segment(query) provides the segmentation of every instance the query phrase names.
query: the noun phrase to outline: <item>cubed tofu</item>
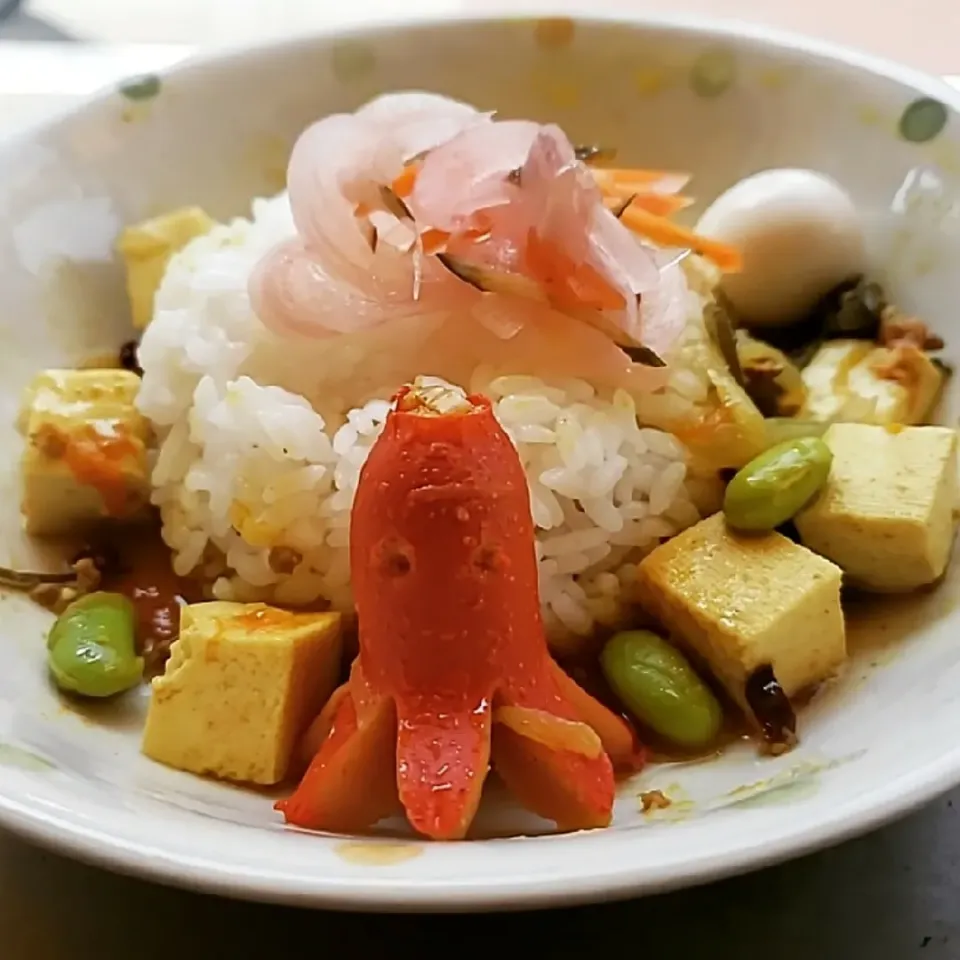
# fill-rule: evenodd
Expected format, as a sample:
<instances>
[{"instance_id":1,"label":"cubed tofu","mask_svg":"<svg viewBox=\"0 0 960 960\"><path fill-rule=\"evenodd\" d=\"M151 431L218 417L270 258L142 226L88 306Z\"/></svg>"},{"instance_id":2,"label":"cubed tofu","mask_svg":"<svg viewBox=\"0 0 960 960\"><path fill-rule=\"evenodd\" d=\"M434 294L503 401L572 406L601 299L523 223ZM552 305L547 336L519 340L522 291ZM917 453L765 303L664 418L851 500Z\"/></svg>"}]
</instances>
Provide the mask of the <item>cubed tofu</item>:
<instances>
[{"instance_id":1,"label":"cubed tofu","mask_svg":"<svg viewBox=\"0 0 960 960\"><path fill-rule=\"evenodd\" d=\"M730 530L719 512L659 546L639 564L638 585L641 603L683 645L708 666L736 702L752 717L745 695L746 682L759 667L770 666L788 698L830 677L846 659L845 625L840 603L841 569L778 533L744 536Z\"/></svg>"},{"instance_id":2,"label":"cubed tofu","mask_svg":"<svg viewBox=\"0 0 960 960\"><path fill-rule=\"evenodd\" d=\"M879 592L909 591L937 581L946 568L954 541L957 498L957 436L955 430L939 427L907 427L896 429L860 424L833 424L823 436L834 456L828 483L819 496L794 519L803 543L841 566L852 585Z\"/></svg>"},{"instance_id":3,"label":"cubed tofu","mask_svg":"<svg viewBox=\"0 0 960 960\"><path fill-rule=\"evenodd\" d=\"M133 521L146 516L150 492L147 450L150 432L149 424L133 405L141 382L134 373L117 369L89 369L85 370L47 370L38 375L27 388L17 424L27 440L21 464L23 491L21 507L28 533L38 536L73 535L106 518Z\"/></svg>"},{"instance_id":4,"label":"cubed tofu","mask_svg":"<svg viewBox=\"0 0 960 960\"><path fill-rule=\"evenodd\" d=\"M117 247L126 267L128 297L130 302L133 326L144 330L152 318L155 294L161 282L170 258L196 237L206 234L215 226L215 222L199 207L178 208L163 215L126 228L121 235Z\"/></svg>"},{"instance_id":5,"label":"cubed tofu","mask_svg":"<svg viewBox=\"0 0 960 960\"><path fill-rule=\"evenodd\" d=\"M286 777L296 741L320 710L337 683L341 658L340 616L334 613L293 613L262 604L210 602L183 607L180 630L163 675L155 679L141 748L147 757L183 771L239 782L266 785L276 784Z\"/></svg>"},{"instance_id":6,"label":"cubed tofu","mask_svg":"<svg viewBox=\"0 0 960 960\"><path fill-rule=\"evenodd\" d=\"M862 340L833 340L822 345L802 370L802 377L807 393L806 403L801 415L804 419L829 421L840 417L849 399L847 387L850 371L867 357L874 345L871 341Z\"/></svg>"},{"instance_id":7,"label":"cubed tofu","mask_svg":"<svg viewBox=\"0 0 960 960\"><path fill-rule=\"evenodd\" d=\"M944 373L925 352L910 344L886 347L862 340L835 340L823 345L801 373L808 395L801 417L822 421L841 420L888 425L896 424L913 425L925 421L938 400L944 381Z\"/></svg>"}]
</instances>

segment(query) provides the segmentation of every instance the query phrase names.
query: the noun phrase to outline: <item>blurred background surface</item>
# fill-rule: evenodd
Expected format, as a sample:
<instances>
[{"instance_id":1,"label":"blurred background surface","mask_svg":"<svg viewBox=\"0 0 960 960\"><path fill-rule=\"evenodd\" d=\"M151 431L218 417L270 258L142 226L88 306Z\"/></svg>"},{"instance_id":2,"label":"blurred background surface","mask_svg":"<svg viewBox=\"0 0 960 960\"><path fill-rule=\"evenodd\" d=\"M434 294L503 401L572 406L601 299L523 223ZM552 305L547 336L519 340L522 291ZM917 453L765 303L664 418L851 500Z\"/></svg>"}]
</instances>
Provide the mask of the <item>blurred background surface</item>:
<instances>
[{"instance_id":1,"label":"blurred background surface","mask_svg":"<svg viewBox=\"0 0 960 960\"><path fill-rule=\"evenodd\" d=\"M162 43L214 45L300 32L321 23L409 9L412 4L394 0L220 0L21 0L21 10L0 33L3 39L51 39L61 36L116 43ZM941 73L960 70L960 4L953 0L854 0L845 4L830 0L599 0L600 4L613 9L696 14L739 18L800 31L849 44ZM483 9L486 0L415 0L411 6L440 13L454 9ZM563 4L557 0L544 0L538 6L550 11Z\"/></svg>"}]
</instances>

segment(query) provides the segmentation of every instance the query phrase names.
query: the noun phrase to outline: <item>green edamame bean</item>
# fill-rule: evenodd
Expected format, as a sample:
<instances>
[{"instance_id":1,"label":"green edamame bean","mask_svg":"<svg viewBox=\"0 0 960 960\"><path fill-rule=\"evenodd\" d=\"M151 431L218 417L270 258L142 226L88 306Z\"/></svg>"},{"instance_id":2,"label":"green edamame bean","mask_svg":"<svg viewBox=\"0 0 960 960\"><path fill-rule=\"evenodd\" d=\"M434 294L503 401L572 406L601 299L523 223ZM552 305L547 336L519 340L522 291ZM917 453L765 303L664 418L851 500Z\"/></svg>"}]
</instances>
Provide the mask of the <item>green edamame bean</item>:
<instances>
[{"instance_id":1,"label":"green edamame bean","mask_svg":"<svg viewBox=\"0 0 960 960\"><path fill-rule=\"evenodd\" d=\"M829 448L821 438L807 437L783 442L770 448L743 467L728 484L724 498L723 511L728 524L733 528L745 531L770 531L791 519L817 494L828 478L833 457Z\"/></svg>"},{"instance_id":2,"label":"green edamame bean","mask_svg":"<svg viewBox=\"0 0 960 960\"><path fill-rule=\"evenodd\" d=\"M681 652L659 636L647 630L618 632L606 644L601 655L601 666L608 683L629 712L656 733L685 748L699 748L709 745L718 735L722 720L722 709L716 697L695 672Z\"/></svg>"},{"instance_id":3,"label":"green edamame bean","mask_svg":"<svg viewBox=\"0 0 960 960\"><path fill-rule=\"evenodd\" d=\"M124 692L141 682L143 673L143 659L137 655L135 643L135 612L131 601L119 594L96 592L83 597L68 606L55 622L48 636L48 667L55 682L61 690L86 697L105 698Z\"/></svg>"}]
</instances>

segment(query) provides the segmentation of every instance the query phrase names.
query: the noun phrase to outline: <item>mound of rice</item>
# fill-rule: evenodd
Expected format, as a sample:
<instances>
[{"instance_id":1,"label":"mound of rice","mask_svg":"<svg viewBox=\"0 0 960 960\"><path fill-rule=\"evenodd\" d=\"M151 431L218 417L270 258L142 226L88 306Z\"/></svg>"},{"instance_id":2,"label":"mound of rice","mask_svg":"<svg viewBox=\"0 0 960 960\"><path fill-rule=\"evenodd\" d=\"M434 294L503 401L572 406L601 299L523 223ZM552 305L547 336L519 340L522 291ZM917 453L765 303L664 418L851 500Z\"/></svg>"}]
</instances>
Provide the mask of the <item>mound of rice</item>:
<instances>
[{"instance_id":1,"label":"mound of rice","mask_svg":"<svg viewBox=\"0 0 960 960\"><path fill-rule=\"evenodd\" d=\"M153 475L153 499L161 512L164 539L173 552L176 573L202 576L215 598L304 606L325 602L344 611L352 610L348 548L349 513L360 469L389 412L389 396L401 384L387 383L352 408L328 393L307 350L294 350L259 324L247 296L247 277L262 253L294 232L287 198L255 200L252 219L237 219L192 242L171 261L156 299L155 314L139 349L144 375L138 405L156 427L159 443ZM699 519L695 479L689 477L687 451L668 431L640 425L634 400L624 391L602 397L585 381L546 382L534 376L500 376L478 368L465 388L491 396L499 420L514 441L528 476L537 538L542 605L551 643L563 649L602 626L614 627L625 620L636 563L651 548ZM681 406L702 402L708 390L699 372L678 366L669 390L651 399L639 419L652 425ZM691 287L691 336L697 336L711 285L706 277Z\"/></svg>"}]
</instances>

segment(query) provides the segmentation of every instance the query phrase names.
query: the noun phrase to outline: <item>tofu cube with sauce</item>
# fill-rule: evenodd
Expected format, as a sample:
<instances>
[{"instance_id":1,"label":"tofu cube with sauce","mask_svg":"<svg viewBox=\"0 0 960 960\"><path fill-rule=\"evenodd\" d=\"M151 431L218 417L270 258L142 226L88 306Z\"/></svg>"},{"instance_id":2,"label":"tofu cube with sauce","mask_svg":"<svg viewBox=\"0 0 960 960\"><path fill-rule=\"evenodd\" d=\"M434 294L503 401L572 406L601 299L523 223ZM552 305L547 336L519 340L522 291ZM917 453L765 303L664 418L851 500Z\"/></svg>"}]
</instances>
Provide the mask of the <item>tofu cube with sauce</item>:
<instances>
[{"instance_id":1,"label":"tofu cube with sauce","mask_svg":"<svg viewBox=\"0 0 960 960\"><path fill-rule=\"evenodd\" d=\"M340 614L333 613L294 613L259 603L247 604L215 601L185 606L181 612L181 627L163 675L154 679L142 744L143 753L151 759L180 770L236 782L271 785L282 781L287 775L296 741L322 708L338 681L341 658Z\"/></svg>"},{"instance_id":2,"label":"tofu cube with sauce","mask_svg":"<svg viewBox=\"0 0 960 960\"><path fill-rule=\"evenodd\" d=\"M106 518L130 521L145 515L150 493L147 447L150 433L149 424L133 405L141 382L134 373L117 369L43 370L27 387L18 422L27 444L21 462L23 493L21 508L28 534L39 536L73 535Z\"/></svg>"},{"instance_id":3,"label":"tofu cube with sauce","mask_svg":"<svg viewBox=\"0 0 960 960\"><path fill-rule=\"evenodd\" d=\"M825 343L803 369L802 378L807 391L807 399L801 417L809 419L911 425L923 422L937 403L944 381L944 373L923 350L909 344L888 347L861 340L836 340Z\"/></svg>"},{"instance_id":4,"label":"tofu cube with sauce","mask_svg":"<svg viewBox=\"0 0 960 960\"><path fill-rule=\"evenodd\" d=\"M128 295L134 327L143 330L153 317L154 297L171 257L196 237L206 234L215 226L215 222L200 207L186 207L174 210L157 217L126 228L118 241L117 249L125 263Z\"/></svg>"},{"instance_id":5,"label":"tofu cube with sauce","mask_svg":"<svg viewBox=\"0 0 960 960\"><path fill-rule=\"evenodd\" d=\"M750 718L754 715L746 699L746 683L757 669L768 666L789 698L832 676L846 659L845 625L840 603L841 569L776 532L762 535L741 535L728 528L721 512L704 520L657 547L638 566L639 599L680 644L706 665Z\"/></svg>"},{"instance_id":6,"label":"tofu cube with sauce","mask_svg":"<svg viewBox=\"0 0 960 960\"><path fill-rule=\"evenodd\" d=\"M842 567L849 582L864 589L879 592L906 592L935 582L943 574L949 560L955 535L958 488L956 431L932 426L893 429L872 425L840 423L830 426L823 437L834 457L828 482L821 494L794 519L803 543Z\"/></svg>"}]
</instances>

